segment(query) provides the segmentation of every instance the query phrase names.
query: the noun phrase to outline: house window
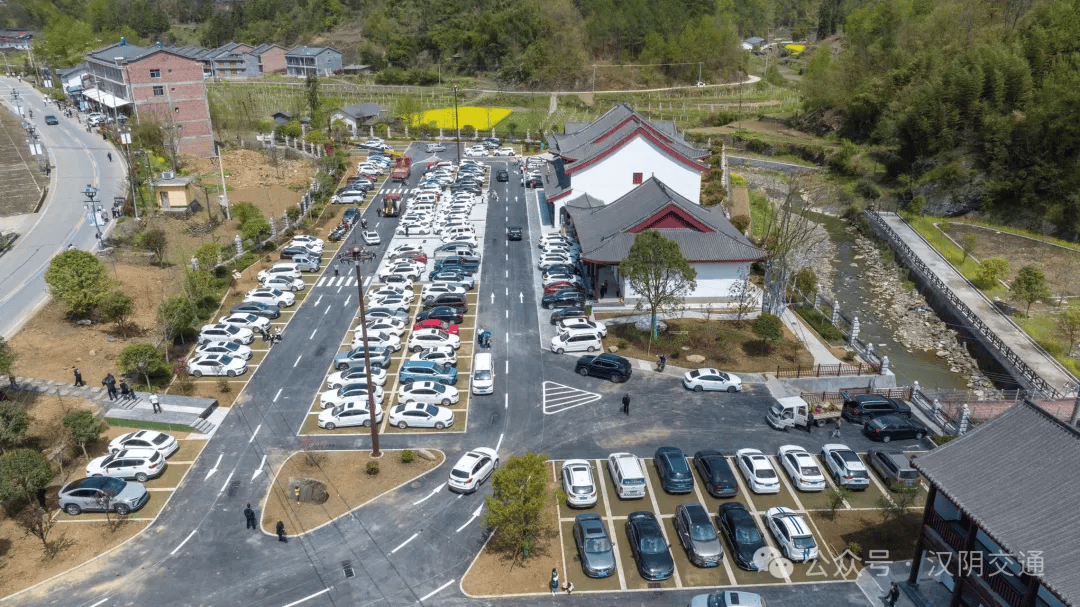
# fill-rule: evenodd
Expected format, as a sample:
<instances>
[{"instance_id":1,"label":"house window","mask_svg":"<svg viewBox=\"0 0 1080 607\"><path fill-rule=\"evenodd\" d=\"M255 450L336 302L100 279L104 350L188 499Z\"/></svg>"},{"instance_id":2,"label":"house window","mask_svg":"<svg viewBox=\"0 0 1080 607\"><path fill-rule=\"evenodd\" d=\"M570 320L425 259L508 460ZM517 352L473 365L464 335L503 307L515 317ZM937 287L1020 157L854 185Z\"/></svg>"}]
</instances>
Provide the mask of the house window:
<instances>
[{"instance_id":1,"label":"house window","mask_svg":"<svg viewBox=\"0 0 1080 607\"><path fill-rule=\"evenodd\" d=\"M151 69L150 72L150 77L154 79L158 79L161 78L161 73L160 69Z\"/></svg>"},{"instance_id":2,"label":"house window","mask_svg":"<svg viewBox=\"0 0 1080 607\"><path fill-rule=\"evenodd\" d=\"M162 96L165 94L163 86L153 86L153 95L156 96Z\"/></svg>"},{"instance_id":3,"label":"house window","mask_svg":"<svg viewBox=\"0 0 1080 607\"><path fill-rule=\"evenodd\" d=\"M643 180L643 173L635 172L632 176L632 181L633 185L638 185L642 184Z\"/></svg>"}]
</instances>

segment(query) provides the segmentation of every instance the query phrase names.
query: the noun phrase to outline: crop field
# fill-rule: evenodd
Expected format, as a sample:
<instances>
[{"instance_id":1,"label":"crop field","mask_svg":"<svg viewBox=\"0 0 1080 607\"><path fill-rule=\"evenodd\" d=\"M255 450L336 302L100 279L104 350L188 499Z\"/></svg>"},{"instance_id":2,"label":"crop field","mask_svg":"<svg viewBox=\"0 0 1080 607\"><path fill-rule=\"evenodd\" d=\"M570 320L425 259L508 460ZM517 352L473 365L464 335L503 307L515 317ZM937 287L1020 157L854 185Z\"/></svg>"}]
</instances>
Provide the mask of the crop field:
<instances>
[{"instance_id":1,"label":"crop field","mask_svg":"<svg viewBox=\"0 0 1080 607\"><path fill-rule=\"evenodd\" d=\"M457 121L462 126L470 125L477 129L486 130L508 117L512 113L511 109L496 107L486 107L464 106L457 109ZM422 124L434 124L435 128L451 129L455 128L455 112L453 106L425 111L414 120L412 126L418 126Z\"/></svg>"}]
</instances>

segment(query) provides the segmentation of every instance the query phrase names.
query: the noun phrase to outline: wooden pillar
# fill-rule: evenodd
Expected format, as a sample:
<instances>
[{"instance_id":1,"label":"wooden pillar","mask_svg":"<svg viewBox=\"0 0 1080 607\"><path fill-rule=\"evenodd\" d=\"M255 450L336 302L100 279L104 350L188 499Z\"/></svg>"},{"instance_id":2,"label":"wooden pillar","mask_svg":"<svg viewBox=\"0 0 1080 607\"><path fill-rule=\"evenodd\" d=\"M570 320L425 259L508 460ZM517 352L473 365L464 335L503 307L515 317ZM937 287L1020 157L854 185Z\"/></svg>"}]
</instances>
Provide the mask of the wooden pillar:
<instances>
[{"instance_id":1,"label":"wooden pillar","mask_svg":"<svg viewBox=\"0 0 1080 607\"><path fill-rule=\"evenodd\" d=\"M913 587L917 587L924 558L923 553L926 548L926 543L924 534L925 522L932 511L937 492L935 485L931 485L924 507L923 520L923 525L920 529L917 539L912 566L907 583Z\"/></svg>"}]
</instances>

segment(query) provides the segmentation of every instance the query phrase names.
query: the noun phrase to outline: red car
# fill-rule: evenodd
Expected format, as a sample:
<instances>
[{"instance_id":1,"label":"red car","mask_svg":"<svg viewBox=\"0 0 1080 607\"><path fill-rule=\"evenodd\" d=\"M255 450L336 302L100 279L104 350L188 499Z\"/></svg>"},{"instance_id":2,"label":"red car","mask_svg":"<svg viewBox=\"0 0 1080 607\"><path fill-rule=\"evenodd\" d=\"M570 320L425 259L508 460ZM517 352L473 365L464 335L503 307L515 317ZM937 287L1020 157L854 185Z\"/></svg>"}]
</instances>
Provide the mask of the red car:
<instances>
[{"instance_id":1,"label":"red car","mask_svg":"<svg viewBox=\"0 0 1080 607\"><path fill-rule=\"evenodd\" d=\"M428 259L427 254L421 253L413 256L400 258L401 259L407 259L421 263L427 263Z\"/></svg>"},{"instance_id":2,"label":"red car","mask_svg":"<svg viewBox=\"0 0 1080 607\"><path fill-rule=\"evenodd\" d=\"M459 329L458 325L435 319L426 319L414 325L414 331L426 328L433 328L440 329L451 334L459 334Z\"/></svg>"},{"instance_id":3,"label":"red car","mask_svg":"<svg viewBox=\"0 0 1080 607\"><path fill-rule=\"evenodd\" d=\"M564 281L560 281L548 285L544 287L544 294L551 294L564 289L572 289L580 292L584 292L584 286L580 284L574 284Z\"/></svg>"}]
</instances>

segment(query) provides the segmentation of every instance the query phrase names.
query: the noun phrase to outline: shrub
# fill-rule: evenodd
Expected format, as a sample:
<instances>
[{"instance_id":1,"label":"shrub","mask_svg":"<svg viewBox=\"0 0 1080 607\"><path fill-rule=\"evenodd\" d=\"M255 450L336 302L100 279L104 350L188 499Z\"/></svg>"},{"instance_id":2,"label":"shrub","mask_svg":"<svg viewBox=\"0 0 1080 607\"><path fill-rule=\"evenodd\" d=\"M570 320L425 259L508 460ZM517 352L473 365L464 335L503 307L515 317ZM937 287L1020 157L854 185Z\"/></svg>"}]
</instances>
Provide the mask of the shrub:
<instances>
[{"instance_id":1,"label":"shrub","mask_svg":"<svg viewBox=\"0 0 1080 607\"><path fill-rule=\"evenodd\" d=\"M905 211L914 215L918 216L922 215L927 201L926 200L925 196L917 195L905 203L904 206Z\"/></svg>"},{"instance_id":2,"label":"shrub","mask_svg":"<svg viewBox=\"0 0 1080 607\"><path fill-rule=\"evenodd\" d=\"M746 215L737 215L739 216L734 216L731 220L732 225L741 233L746 233L750 226L751 222L751 218Z\"/></svg>"},{"instance_id":3,"label":"shrub","mask_svg":"<svg viewBox=\"0 0 1080 607\"><path fill-rule=\"evenodd\" d=\"M415 453L413 450L408 449L401 451L401 459L402 463L408 464L413 462L415 457Z\"/></svg>"},{"instance_id":4,"label":"shrub","mask_svg":"<svg viewBox=\"0 0 1080 607\"><path fill-rule=\"evenodd\" d=\"M366 471L368 475L372 475L373 476L379 474L379 463L376 461L372 461L367 463L366 467Z\"/></svg>"},{"instance_id":5,"label":"shrub","mask_svg":"<svg viewBox=\"0 0 1080 607\"><path fill-rule=\"evenodd\" d=\"M747 180L742 175L734 174L730 174L730 182L732 187L745 187L747 184Z\"/></svg>"},{"instance_id":6,"label":"shrub","mask_svg":"<svg viewBox=\"0 0 1080 607\"><path fill-rule=\"evenodd\" d=\"M231 387L228 381L224 378L220 378L218 381L218 388L220 393L225 394L231 392Z\"/></svg>"},{"instance_id":7,"label":"shrub","mask_svg":"<svg viewBox=\"0 0 1080 607\"><path fill-rule=\"evenodd\" d=\"M846 549L849 553L857 557L861 556L862 550L862 546L857 542L852 541L847 544Z\"/></svg>"}]
</instances>

